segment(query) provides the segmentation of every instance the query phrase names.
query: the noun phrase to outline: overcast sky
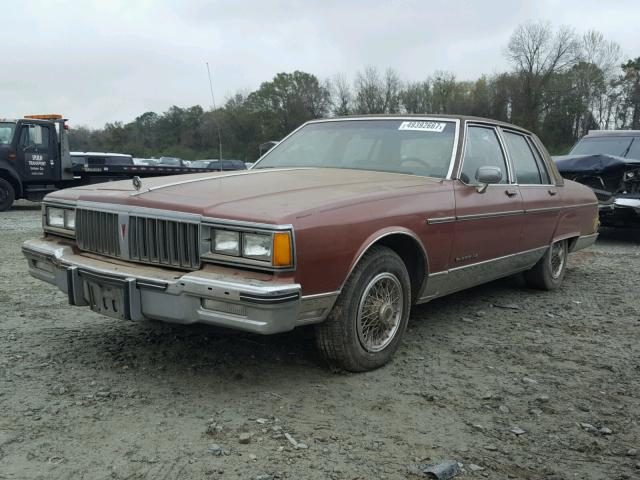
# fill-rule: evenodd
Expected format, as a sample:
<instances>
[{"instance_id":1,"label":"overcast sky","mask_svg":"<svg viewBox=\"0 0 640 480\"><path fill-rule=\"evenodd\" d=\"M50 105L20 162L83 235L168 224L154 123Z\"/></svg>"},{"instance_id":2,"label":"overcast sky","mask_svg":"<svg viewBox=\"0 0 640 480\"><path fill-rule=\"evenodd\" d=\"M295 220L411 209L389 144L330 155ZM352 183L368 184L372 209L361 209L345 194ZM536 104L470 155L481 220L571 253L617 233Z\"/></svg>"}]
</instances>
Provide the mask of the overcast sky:
<instances>
[{"instance_id":1,"label":"overcast sky","mask_svg":"<svg viewBox=\"0 0 640 480\"><path fill-rule=\"evenodd\" d=\"M228 2L197 0L164 1L136 0L7 1L2 10L2 38L0 42L0 117L16 117L32 113L63 113L73 125L103 126L106 121L129 121L145 111L163 112L170 106L211 105L205 61L212 67L215 99L220 104L237 90L251 91L281 71L302 70L316 74L322 79L344 72L350 80L363 66L394 67L403 79L420 80L437 70L453 71L459 79L473 79L509 68L502 52L515 26L528 20L549 20L556 26L566 24L581 32L594 28L620 44L626 57L640 57L640 0L594 1L590 0L532 1L502 0L461 1L451 0L388 1L358 0L279 1L249 0Z\"/></svg>"}]
</instances>

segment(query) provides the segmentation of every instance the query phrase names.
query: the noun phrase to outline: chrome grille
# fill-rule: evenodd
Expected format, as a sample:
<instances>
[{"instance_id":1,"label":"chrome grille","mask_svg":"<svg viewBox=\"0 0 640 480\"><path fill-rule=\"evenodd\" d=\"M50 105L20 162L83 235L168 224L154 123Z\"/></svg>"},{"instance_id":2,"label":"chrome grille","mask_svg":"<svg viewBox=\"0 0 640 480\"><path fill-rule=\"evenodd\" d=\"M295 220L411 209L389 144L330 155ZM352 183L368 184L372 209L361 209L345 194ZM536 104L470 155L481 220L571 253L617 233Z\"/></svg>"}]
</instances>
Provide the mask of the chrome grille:
<instances>
[{"instance_id":1,"label":"chrome grille","mask_svg":"<svg viewBox=\"0 0 640 480\"><path fill-rule=\"evenodd\" d=\"M120 256L120 247L118 235L118 215L114 213L102 212L80 209L76 209L76 238L78 246L81 250L84 250L116 257Z\"/></svg>"},{"instance_id":2,"label":"chrome grille","mask_svg":"<svg viewBox=\"0 0 640 480\"><path fill-rule=\"evenodd\" d=\"M129 251L130 259L141 262L164 265L182 268L195 269L199 268L200 264L199 247L200 243L199 224L152 218L132 216L129 219Z\"/></svg>"}]
</instances>

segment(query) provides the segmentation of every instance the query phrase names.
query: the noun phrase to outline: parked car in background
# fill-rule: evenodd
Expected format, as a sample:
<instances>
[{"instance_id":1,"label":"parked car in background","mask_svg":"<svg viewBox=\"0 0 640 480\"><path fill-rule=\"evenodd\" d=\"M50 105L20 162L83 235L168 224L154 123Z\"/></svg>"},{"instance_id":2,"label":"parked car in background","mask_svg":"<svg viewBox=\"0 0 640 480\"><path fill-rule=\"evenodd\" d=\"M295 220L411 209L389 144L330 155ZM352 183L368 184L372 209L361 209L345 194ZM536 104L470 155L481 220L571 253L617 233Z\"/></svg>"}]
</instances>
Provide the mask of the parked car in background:
<instances>
[{"instance_id":1,"label":"parked car in background","mask_svg":"<svg viewBox=\"0 0 640 480\"><path fill-rule=\"evenodd\" d=\"M599 199L600 217L603 226L640 226L640 130L591 130L587 135L577 142L568 155L554 157L558 169L564 177L584 184L591 188Z\"/></svg>"},{"instance_id":2,"label":"parked car in background","mask_svg":"<svg viewBox=\"0 0 640 480\"><path fill-rule=\"evenodd\" d=\"M158 160L157 159L145 158L133 158L134 164L137 165L152 166L157 165Z\"/></svg>"},{"instance_id":3,"label":"parked car in background","mask_svg":"<svg viewBox=\"0 0 640 480\"><path fill-rule=\"evenodd\" d=\"M163 166L170 166L183 167L188 166L185 162L185 161L179 158L175 157L163 157L165 156L161 157L157 160L156 165Z\"/></svg>"},{"instance_id":4,"label":"parked car in background","mask_svg":"<svg viewBox=\"0 0 640 480\"><path fill-rule=\"evenodd\" d=\"M226 159L221 162L217 159L211 159L209 160L198 160L192 161L190 167L193 168L204 168L220 170L224 171L239 170L244 170L247 168L245 163L240 160L228 160Z\"/></svg>"},{"instance_id":5,"label":"parked car in background","mask_svg":"<svg viewBox=\"0 0 640 480\"><path fill-rule=\"evenodd\" d=\"M460 116L378 116L311 121L298 128L245 172L193 174L182 177L140 179L60 191L46 196L43 208L44 237L22 244L31 274L66 291L70 303L116 318L138 320L146 318L179 323L202 323L268 335L315 323L317 346L330 363L349 371L366 371L387 364L402 341L411 306L521 271L530 286L546 290L560 287L566 272L569 253L591 245L597 237L598 214L596 197L588 187L562 178L536 135L515 126L479 118Z\"/></svg>"}]
</instances>

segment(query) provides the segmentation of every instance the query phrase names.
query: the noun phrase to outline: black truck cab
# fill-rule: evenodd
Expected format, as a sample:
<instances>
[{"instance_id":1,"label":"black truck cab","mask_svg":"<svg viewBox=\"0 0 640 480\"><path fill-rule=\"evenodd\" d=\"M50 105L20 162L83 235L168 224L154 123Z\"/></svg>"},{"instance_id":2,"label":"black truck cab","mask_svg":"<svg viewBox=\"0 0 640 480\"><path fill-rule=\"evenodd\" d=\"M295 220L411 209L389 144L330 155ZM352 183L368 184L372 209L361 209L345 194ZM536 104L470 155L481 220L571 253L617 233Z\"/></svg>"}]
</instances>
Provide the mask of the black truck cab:
<instances>
[{"instance_id":1,"label":"black truck cab","mask_svg":"<svg viewBox=\"0 0 640 480\"><path fill-rule=\"evenodd\" d=\"M15 120L0 119L0 211L8 209L16 198L39 200L47 193L61 187L59 183L74 179L74 175L69 171L70 159L65 120L60 115L38 115Z\"/></svg>"},{"instance_id":2,"label":"black truck cab","mask_svg":"<svg viewBox=\"0 0 640 480\"><path fill-rule=\"evenodd\" d=\"M218 171L220 167L205 166L201 168L189 168L180 161L178 165L135 165L130 155L94 152L70 152L67 131L66 119L59 115L33 115L14 120L0 118L0 211L8 210L16 199L22 198L38 202L48 193L56 190L83 185L141 177L159 176Z\"/></svg>"}]
</instances>

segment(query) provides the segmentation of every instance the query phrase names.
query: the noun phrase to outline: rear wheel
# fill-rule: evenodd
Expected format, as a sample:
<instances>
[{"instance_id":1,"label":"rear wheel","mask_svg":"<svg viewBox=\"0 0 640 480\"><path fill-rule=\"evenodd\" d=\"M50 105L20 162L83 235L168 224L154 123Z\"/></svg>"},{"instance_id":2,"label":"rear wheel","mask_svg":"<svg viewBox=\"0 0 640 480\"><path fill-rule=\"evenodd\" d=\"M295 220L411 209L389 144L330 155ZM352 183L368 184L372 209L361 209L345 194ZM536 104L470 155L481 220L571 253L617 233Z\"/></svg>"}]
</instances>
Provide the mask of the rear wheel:
<instances>
[{"instance_id":1,"label":"rear wheel","mask_svg":"<svg viewBox=\"0 0 640 480\"><path fill-rule=\"evenodd\" d=\"M0 178L0 211L5 211L10 209L15 199L15 192L13 186L8 181L3 178Z\"/></svg>"},{"instance_id":2,"label":"rear wheel","mask_svg":"<svg viewBox=\"0 0 640 480\"><path fill-rule=\"evenodd\" d=\"M350 276L326 321L316 326L316 342L321 353L333 366L355 372L372 370L388 363L399 346L409 318L411 295L410 279L406 268L400 257L391 249L384 247L373 247L360 261Z\"/></svg>"},{"instance_id":3,"label":"rear wheel","mask_svg":"<svg viewBox=\"0 0 640 480\"><path fill-rule=\"evenodd\" d=\"M564 278L566 271L568 252L568 244L567 240L562 240L552 244L548 250L535 266L525 273L525 278L528 284L533 287L544 290L552 290L558 288L561 284Z\"/></svg>"}]
</instances>

